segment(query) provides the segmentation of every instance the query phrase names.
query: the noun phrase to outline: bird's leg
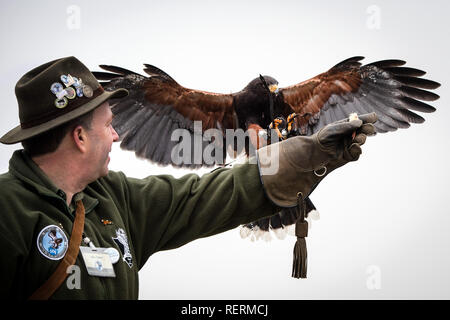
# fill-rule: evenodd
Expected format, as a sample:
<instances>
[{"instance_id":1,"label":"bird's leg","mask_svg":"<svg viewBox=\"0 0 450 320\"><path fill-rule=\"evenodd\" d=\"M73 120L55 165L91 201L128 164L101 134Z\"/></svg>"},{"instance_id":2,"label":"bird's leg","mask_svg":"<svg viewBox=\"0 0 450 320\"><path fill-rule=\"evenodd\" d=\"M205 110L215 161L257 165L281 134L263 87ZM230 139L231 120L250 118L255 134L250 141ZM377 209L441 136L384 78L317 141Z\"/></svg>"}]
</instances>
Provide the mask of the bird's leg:
<instances>
[{"instance_id":1,"label":"bird's leg","mask_svg":"<svg viewBox=\"0 0 450 320\"><path fill-rule=\"evenodd\" d=\"M288 134L288 137L291 132L292 128L292 124L293 124L296 117L299 116L297 113L290 113L292 114L288 115L287 120L287 136Z\"/></svg>"},{"instance_id":2,"label":"bird's leg","mask_svg":"<svg viewBox=\"0 0 450 320\"><path fill-rule=\"evenodd\" d=\"M276 118L270 123L269 128L269 130L274 129L276 132L279 138L283 140L285 139L279 129L279 125L283 123L283 119L277 118Z\"/></svg>"}]
</instances>

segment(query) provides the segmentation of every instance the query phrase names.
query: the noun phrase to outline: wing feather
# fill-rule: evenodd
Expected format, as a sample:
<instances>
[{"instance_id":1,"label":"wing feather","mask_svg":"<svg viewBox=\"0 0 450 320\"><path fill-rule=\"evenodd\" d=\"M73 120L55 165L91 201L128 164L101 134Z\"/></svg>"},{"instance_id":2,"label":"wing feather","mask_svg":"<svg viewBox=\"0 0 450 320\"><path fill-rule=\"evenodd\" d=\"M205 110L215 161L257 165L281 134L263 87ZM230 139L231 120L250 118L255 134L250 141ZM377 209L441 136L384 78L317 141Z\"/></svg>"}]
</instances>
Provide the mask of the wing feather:
<instances>
[{"instance_id":1,"label":"wing feather","mask_svg":"<svg viewBox=\"0 0 450 320\"><path fill-rule=\"evenodd\" d=\"M436 82L431 80L414 77L408 76L394 76L393 78L398 81L408 86L417 88L422 89L436 89L441 86L440 85L440 84Z\"/></svg>"},{"instance_id":2,"label":"wing feather","mask_svg":"<svg viewBox=\"0 0 450 320\"><path fill-rule=\"evenodd\" d=\"M360 114L365 113L376 112L379 117L379 124L374 124L379 132L394 131L399 128L408 128L411 123L422 123L425 119L415 112L429 113L436 111L434 107L424 102L434 101L438 99L439 95L429 91L438 88L441 84L431 80L419 78L427 73L422 70L404 66L406 62L402 60L394 59L378 61L364 65L359 62L363 57L353 57L339 63L329 70L301 83L280 89L283 100L292 110L300 115L297 125L302 128L308 126L307 134L311 134L320 130L323 126L346 117L353 112Z\"/></svg>"},{"instance_id":3,"label":"wing feather","mask_svg":"<svg viewBox=\"0 0 450 320\"><path fill-rule=\"evenodd\" d=\"M121 148L135 152L138 157L142 157L163 165L171 164L177 166L196 168L203 165L208 166L214 165L214 163L194 162L194 121L201 121L202 132L209 129L218 129L224 133L226 129L235 129L235 116L233 94L221 94L185 88L178 84L175 80L162 70L150 64L145 64L144 71L150 76L147 77L121 67L106 65L99 66L106 71L93 72L97 79L103 81L106 90L113 90L117 88L125 88L129 90L129 96L123 99L111 101L114 116L113 125L121 138ZM183 158L183 162L173 161L171 156L173 148L178 143L183 142L182 138L172 142L171 135L178 129L185 129L190 137L189 142L191 147L186 144L186 154L191 153L191 158ZM209 142L201 141L201 151L208 146ZM221 147L225 143L216 139L214 143ZM224 162L224 158L216 161Z\"/></svg>"}]
</instances>

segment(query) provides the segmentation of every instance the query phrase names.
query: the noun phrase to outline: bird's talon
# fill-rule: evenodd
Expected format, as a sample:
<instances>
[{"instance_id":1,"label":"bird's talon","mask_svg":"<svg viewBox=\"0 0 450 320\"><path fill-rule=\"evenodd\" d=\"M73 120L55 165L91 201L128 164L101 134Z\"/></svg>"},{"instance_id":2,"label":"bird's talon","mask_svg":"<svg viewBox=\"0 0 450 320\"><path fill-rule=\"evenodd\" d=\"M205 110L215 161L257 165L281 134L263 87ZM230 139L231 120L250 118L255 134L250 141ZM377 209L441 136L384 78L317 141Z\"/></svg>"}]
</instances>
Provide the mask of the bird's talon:
<instances>
[{"instance_id":1,"label":"bird's talon","mask_svg":"<svg viewBox=\"0 0 450 320\"><path fill-rule=\"evenodd\" d=\"M275 129L279 138L284 140L284 138L282 134L278 128Z\"/></svg>"},{"instance_id":2,"label":"bird's talon","mask_svg":"<svg viewBox=\"0 0 450 320\"><path fill-rule=\"evenodd\" d=\"M290 113L292 114L288 115L287 120L287 132L286 136L290 134L292 130L292 127L294 120L298 115L297 113Z\"/></svg>"},{"instance_id":3,"label":"bird's talon","mask_svg":"<svg viewBox=\"0 0 450 320\"><path fill-rule=\"evenodd\" d=\"M298 114L294 113L290 113L292 114L288 115L287 120L288 123L293 123L294 119L294 118L298 116Z\"/></svg>"}]
</instances>

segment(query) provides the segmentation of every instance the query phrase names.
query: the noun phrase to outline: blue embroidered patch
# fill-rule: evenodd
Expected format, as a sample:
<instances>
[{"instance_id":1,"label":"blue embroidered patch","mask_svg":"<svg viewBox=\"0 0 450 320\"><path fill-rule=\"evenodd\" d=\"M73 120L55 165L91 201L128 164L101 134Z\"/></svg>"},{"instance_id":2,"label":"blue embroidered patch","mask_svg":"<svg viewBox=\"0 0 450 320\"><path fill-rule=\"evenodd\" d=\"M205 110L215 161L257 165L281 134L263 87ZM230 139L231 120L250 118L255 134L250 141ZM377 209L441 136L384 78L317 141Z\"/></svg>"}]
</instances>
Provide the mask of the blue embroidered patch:
<instances>
[{"instance_id":1,"label":"blue embroidered patch","mask_svg":"<svg viewBox=\"0 0 450 320\"><path fill-rule=\"evenodd\" d=\"M41 230L37 238L37 246L40 253L45 257L52 260L59 260L63 258L68 248L68 239L67 237L61 228L55 225L49 225Z\"/></svg>"}]
</instances>

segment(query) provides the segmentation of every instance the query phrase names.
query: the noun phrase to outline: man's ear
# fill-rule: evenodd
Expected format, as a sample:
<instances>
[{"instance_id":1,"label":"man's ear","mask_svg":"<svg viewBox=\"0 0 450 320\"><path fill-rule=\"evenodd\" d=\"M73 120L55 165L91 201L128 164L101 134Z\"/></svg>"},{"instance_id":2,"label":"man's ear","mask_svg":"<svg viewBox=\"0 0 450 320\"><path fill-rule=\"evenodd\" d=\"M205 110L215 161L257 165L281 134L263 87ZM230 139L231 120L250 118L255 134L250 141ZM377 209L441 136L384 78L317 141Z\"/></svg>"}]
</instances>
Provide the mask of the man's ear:
<instances>
[{"instance_id":1,"label":"man's ear","mask_svg":"<svg viewBox=\"0 0 450 320\"><path fill-rule=\"evenodd\" d=\"M72 132L72 137L76 148L83 153L87 151L87 131L81 126L77 126Z\"/></svg>"}]
</instances>

